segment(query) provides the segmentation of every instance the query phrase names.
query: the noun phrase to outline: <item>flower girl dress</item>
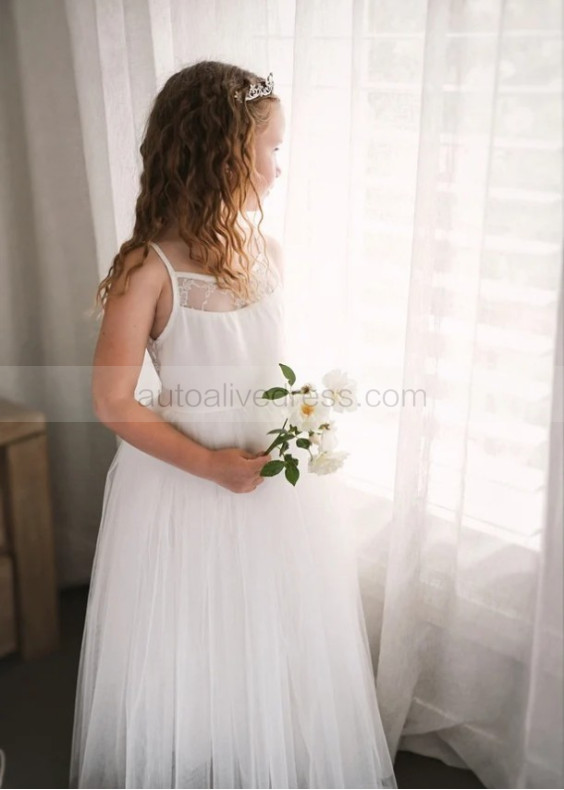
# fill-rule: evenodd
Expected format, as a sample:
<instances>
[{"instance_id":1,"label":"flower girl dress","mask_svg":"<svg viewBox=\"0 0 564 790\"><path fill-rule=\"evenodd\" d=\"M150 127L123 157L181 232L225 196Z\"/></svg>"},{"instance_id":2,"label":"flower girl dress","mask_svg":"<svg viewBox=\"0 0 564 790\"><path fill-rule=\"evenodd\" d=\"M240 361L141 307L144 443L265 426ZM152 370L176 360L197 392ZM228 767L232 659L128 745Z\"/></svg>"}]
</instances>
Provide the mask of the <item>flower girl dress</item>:
<instances>
[{"instance_id":1,"label":"flower girl dress","mask_svg":"<svg viewBox=\"0 0 564 790\"><path fill-rule=\"evenodd\" d=\"M395 787L393 768L379 714L354 556L338 492L330 477L306 473L307 450L299 464L303 472L295 488L281 475L267 479L252 493L238 494L172 466L121 441L107 475L101 523L95 554L79 668L69 786L108 788L353 788ZM277 363L285 362L282 285L275 269L260 255L252 268L256 298L246 305L218 286L213 276L176 271L157 244L152 245L172 278L173 308L165 329L148 347L163 386L157 403L146 403L187 435L210 448L239 447L257 453L265 450L273 437L266 432L283 424L279 406L252 396L284 381Z\"/></svg>"}]
</instances>

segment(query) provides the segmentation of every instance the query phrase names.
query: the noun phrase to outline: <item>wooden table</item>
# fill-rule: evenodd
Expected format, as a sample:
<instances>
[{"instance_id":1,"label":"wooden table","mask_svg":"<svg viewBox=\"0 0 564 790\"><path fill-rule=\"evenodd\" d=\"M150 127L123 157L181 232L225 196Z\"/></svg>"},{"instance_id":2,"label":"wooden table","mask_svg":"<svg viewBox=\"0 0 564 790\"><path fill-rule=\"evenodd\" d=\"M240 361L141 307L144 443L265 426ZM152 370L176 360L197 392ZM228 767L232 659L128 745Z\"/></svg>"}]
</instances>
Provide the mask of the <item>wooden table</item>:
<instances>
[{"instance_id":1,"label":"wooden table","mask_svg":"<svg viewBox=\"0 0 564 790\"><path fill-rule=\"evenodd\" d=\"M56 650L59 645L59 621L52 514L47 451L46 422L42 413L0 398L0 656L19 650L24 659L36 658Z\"/></svg>"}]
</instances>

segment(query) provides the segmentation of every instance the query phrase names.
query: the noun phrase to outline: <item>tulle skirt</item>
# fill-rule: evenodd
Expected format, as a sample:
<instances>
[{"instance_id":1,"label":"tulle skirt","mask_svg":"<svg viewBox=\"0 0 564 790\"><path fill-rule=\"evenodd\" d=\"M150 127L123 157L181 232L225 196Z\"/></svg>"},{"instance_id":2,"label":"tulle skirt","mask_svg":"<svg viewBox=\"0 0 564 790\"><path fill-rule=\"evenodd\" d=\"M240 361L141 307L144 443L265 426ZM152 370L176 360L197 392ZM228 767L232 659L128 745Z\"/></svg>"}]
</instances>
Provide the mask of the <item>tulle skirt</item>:
<instances>
[{"instance_id":1,"label":"tulle skirt","mask_svg":"<svg viewBox=\"0 0 564 790\"><path fill-rule=\"evenodd\" d=\"M94 561L79 668L70 771L70 787L127 788L357 788L396 787L393 769L379 715L354 558L336 475L321 477L305 472L307 453L301 456L302 475L295 489L281 475L267 480L251 493L235 494L211 482L186 473L122 441L108 471L101 524ZM266 450L265 423L251 425L231 412L226 419L202 419L185 424L170 413L167 418L187 434L210 447L240 446L253 451Z\"/></svg>"}]
</instances>

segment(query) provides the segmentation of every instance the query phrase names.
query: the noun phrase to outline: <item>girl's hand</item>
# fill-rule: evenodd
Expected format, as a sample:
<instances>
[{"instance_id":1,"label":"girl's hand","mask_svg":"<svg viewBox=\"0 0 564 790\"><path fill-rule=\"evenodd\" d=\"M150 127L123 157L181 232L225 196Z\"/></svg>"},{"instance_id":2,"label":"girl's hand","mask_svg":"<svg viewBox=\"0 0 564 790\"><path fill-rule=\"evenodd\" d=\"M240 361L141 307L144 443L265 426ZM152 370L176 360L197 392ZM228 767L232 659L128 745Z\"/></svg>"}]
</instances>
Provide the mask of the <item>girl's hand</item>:
<instances>
[{"instance_id":1,"label":"girl's hand","mask_svg":"<svg viewBox=\"0 0 564 790\"><path fill-rule=\"evenodd\" d=\"M260 471L265 464L271 460L271 456L263 454L252 454L238 448L228 448L213 451L209 479L235 493L245 493L254 491L258 485L263 484L266 479L260 476Z\"/></svg>"}]
</instances>

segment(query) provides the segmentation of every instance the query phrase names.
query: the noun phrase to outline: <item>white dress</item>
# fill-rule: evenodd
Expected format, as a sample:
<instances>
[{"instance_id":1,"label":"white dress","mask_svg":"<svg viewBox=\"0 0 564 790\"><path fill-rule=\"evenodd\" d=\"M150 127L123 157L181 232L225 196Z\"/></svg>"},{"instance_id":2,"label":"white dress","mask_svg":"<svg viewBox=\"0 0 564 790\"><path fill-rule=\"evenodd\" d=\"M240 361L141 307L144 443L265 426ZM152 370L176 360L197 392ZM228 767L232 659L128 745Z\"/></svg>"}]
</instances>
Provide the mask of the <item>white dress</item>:
<instances>
[{"instance_id":1,"label":"white dress","mask_svg":"<svg viewBox=\"0 0 564 790\"><path fill-rule=\"evenodd\" d=\"M336 475L320 476L307 472L307 450L300 457L301 476L295 488L281 475L267 479L252 493L236 494L212 482L184 472L122 441L108 472L87 608L78 677L70 773L70 787L127 788L360 788L397 787L378 710L353 549L341 511ZM164 331L148 345L163 387L158 402L145 403L182 431L209 448L240 447L253 452L265 451L273 437L267 431L282 424L279 406L244 396L284 382L278 363L292 364L284 355L282 287L274 267L259 256L253 268L256 299L242 306L209 275L176 272L157 244L153 245L171 276L174 306Z\"/></svg>"}]
</instances>

